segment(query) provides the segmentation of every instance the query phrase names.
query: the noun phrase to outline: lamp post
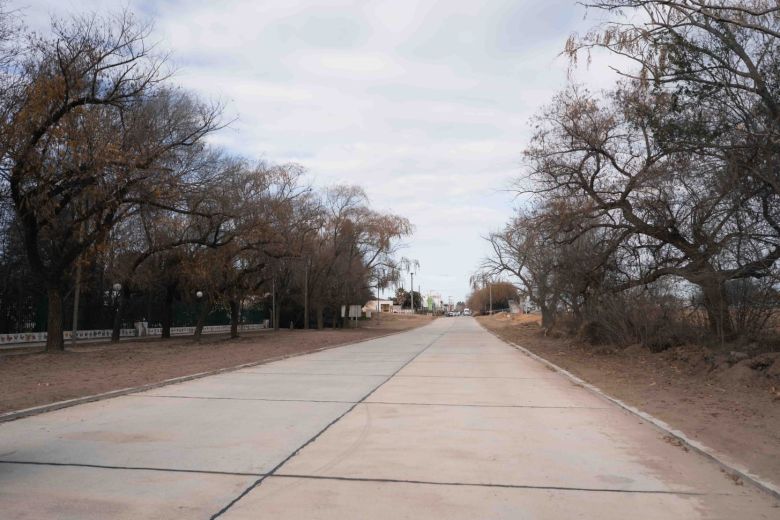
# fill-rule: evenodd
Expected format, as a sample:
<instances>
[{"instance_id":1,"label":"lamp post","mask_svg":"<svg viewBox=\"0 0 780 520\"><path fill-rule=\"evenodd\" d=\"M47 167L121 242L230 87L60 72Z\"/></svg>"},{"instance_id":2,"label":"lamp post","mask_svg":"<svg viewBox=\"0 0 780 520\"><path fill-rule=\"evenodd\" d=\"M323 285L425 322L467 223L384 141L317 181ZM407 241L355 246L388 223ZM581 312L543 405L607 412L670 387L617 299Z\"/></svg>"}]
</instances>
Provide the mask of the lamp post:
<instances>
[{"instance_id":1,"label":"lamp post","mask_svg":"<svg viewBox=\"0 0 780 520\"><path fill-rule=\"evenodd\" d=\"M121 333L121 325L120 321L121 317L120 312L120 303L118 302L122 289L122 285L118 282L113 284L112 289L112 296L114 311L111 342L119 341Z\"/></svg>"},{"instance_id":2,"label":"lamp post","mask_svg":"<svg viewBox=\"0 0 780 520\"><path fill-rule=\"evenodd\" d=\"M414 286L413 282L414 278L414 272L410 272L411 278L410 296L411 300L411 309L413 315L414 313Z\"/></svg>"},{"instance_id":3,"label":"lamp post","mask_svg":"<svg viewBox=\"0 0 780 520\"><path fill-rule=\"evenodd\" d=\"M200 290L199 290L195 292L196 300L198 303L198 313L196 317L196 328L199 321L201 313L202 313L203 299L204 293Z\"/></svg>"},{"instance_id":4,"label":"lamp post","mask_svg":"<svg viewBox=\"0 0 780 520\"><path fill-rule=\"evenodd\" d=\"M194 341L199 343L202 330L202 320L205 321L204 311L203 306L203 298L204 294L202 290L198 290L195 294L198 304L197 314L194 335Z\"/></svg>"}]
</instances>

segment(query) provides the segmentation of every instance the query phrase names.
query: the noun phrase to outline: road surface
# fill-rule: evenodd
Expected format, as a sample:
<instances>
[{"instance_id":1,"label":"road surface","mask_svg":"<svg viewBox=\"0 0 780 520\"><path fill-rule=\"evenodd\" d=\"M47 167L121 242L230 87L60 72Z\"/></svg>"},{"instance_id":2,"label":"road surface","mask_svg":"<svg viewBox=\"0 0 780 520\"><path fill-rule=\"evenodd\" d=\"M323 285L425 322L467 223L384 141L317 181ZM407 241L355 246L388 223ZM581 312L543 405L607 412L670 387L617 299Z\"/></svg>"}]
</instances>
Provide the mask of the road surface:
<instances>
[{"instance_id":1,"label":"road surface","mask_svg":"<svg viewBox=\"0 0 780 520\"><path fill-rule=\"evenodd\" d=\"M299 519L483 519L582 518L605 519L780 518L777 501L747 485L737 485L714 464L665 440L662 433L531 359L484 331L473 318L445 318L413 331L139 393L91 403L0 424L0 516L4 519L138 519L142 518Z\"/></svg>"}]
</instances>

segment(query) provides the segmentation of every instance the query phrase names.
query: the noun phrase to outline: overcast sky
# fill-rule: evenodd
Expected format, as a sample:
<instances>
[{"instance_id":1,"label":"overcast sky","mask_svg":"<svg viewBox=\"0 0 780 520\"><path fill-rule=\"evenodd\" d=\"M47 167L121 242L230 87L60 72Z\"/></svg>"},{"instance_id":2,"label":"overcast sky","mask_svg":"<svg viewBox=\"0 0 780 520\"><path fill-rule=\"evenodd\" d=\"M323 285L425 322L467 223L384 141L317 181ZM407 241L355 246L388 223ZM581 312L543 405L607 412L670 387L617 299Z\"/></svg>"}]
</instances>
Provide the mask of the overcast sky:
<instances>
[{"instance_id":1,"label":"overcast sky","mask_svg":"<svg viewBox=\"0 0 780 520\"><path fill-rule=\"evenodd\" d=\"M91 0L12 0L11 6L22 9L30 28L45 28L50 15L127 7L155 24L155 39L172 51L178 83L207 97L226 101L226 116L237 120L213 140L238 153L277 162L294 161L305 165L314 184L359 183L367 192L374 207L409 217L417 228L401 254L419 260L421 267L414 284L457 300L467 296L468 279L488 250L482 236L506 222L518 201L508 189L512 179L522 172L522 152L531 131L527 120L566 83L567 61L559 55L568 36L597 22L572 0L381 0L377 1L301 0L172 0L115 2ZM598 87L610 81L607 67L597 61L587 70L578 71L576 79Z\"/></svg>"}]
</instances>

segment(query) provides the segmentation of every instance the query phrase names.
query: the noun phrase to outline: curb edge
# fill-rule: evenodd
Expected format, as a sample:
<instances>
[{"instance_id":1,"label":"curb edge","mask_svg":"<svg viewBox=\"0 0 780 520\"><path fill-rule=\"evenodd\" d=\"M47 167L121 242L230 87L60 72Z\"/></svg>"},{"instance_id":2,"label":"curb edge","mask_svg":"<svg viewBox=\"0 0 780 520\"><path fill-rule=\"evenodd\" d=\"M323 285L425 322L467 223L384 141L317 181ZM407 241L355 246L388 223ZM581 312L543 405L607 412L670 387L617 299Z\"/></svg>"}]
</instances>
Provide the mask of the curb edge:
<instances>
[{"instance_id":1,"label":"curb edge","mask_svg":"<svg viewBox=\"0 0 780 520\"><path fill-rule=\"evenodd\" d=\"M691 439L681 431L672 427L665 422L622 401L607 394L598 388L559 366L521 346L503 338L480 323L479 324L482 328L503 342L527 356L537 361L607 401L616 405L623 410L649 423L657 429L669 435L678 440L685 446L715 463L722 469L738 476L760 490L769 494L776 499L780 499L780 487L759 477L740 465L725 462L719 452L695 440Z\"/></svg>"}]
</instances>

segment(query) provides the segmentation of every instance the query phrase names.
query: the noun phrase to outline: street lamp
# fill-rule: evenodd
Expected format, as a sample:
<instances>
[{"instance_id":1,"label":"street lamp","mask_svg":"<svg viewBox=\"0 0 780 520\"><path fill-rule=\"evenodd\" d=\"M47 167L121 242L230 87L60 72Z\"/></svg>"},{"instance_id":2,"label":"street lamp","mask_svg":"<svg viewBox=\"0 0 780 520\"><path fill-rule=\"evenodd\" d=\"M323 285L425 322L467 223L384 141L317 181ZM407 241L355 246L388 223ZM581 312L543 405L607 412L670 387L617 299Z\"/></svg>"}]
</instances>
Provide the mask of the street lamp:
<instances>
[{"instance_id":1,"label":"street lamp","mask_svg":"<svg viewBox=\"0 0 780 520\"><path fill-rule=\"evenodd\" d=\"M202 327L206 317L204 314L204 307L203 300L204 292L199 290L195 292L197 303L197 313L195 325L194 336L194 341L199 344L202 331Z\"/></svg>"},{"instance_id":2,"label":"street lamp","mask_svg":"<svg viewBox=\"0 0 780 520\"><path fill-rule=\"evenodd\" d=\"M411 301L411 305L412 313L414 313L414 285L413 281L414 277L414 271L420 268L419 260L414 259L402 258L400 264L404 271L409 272L411 276L411 285L410 289Z\"/></svg>"},{"instance_id":3,"label":"street lamp","mask_svg":"<svg viewBox=\"0 0 780 520\"><path fill-rule=\"evenodd\" d=\"M118 309L117 300L119 296L122 289L122 285L119 283L115 283L112 287L112 296L113 304L115 308L115 312L118 312Z\"/></svg>"},{"instance_id":4,"label":"street lamp","mask_svg":"<svg viewBox=\"0 0 780 520\"><path fill-rule=\"evenodd\" d=\"M198 315L196 317L196 328L203 310L203 298L204 294L202 290L197 290L195 294L197 302Z\"/></svg>"}]
</instances>

